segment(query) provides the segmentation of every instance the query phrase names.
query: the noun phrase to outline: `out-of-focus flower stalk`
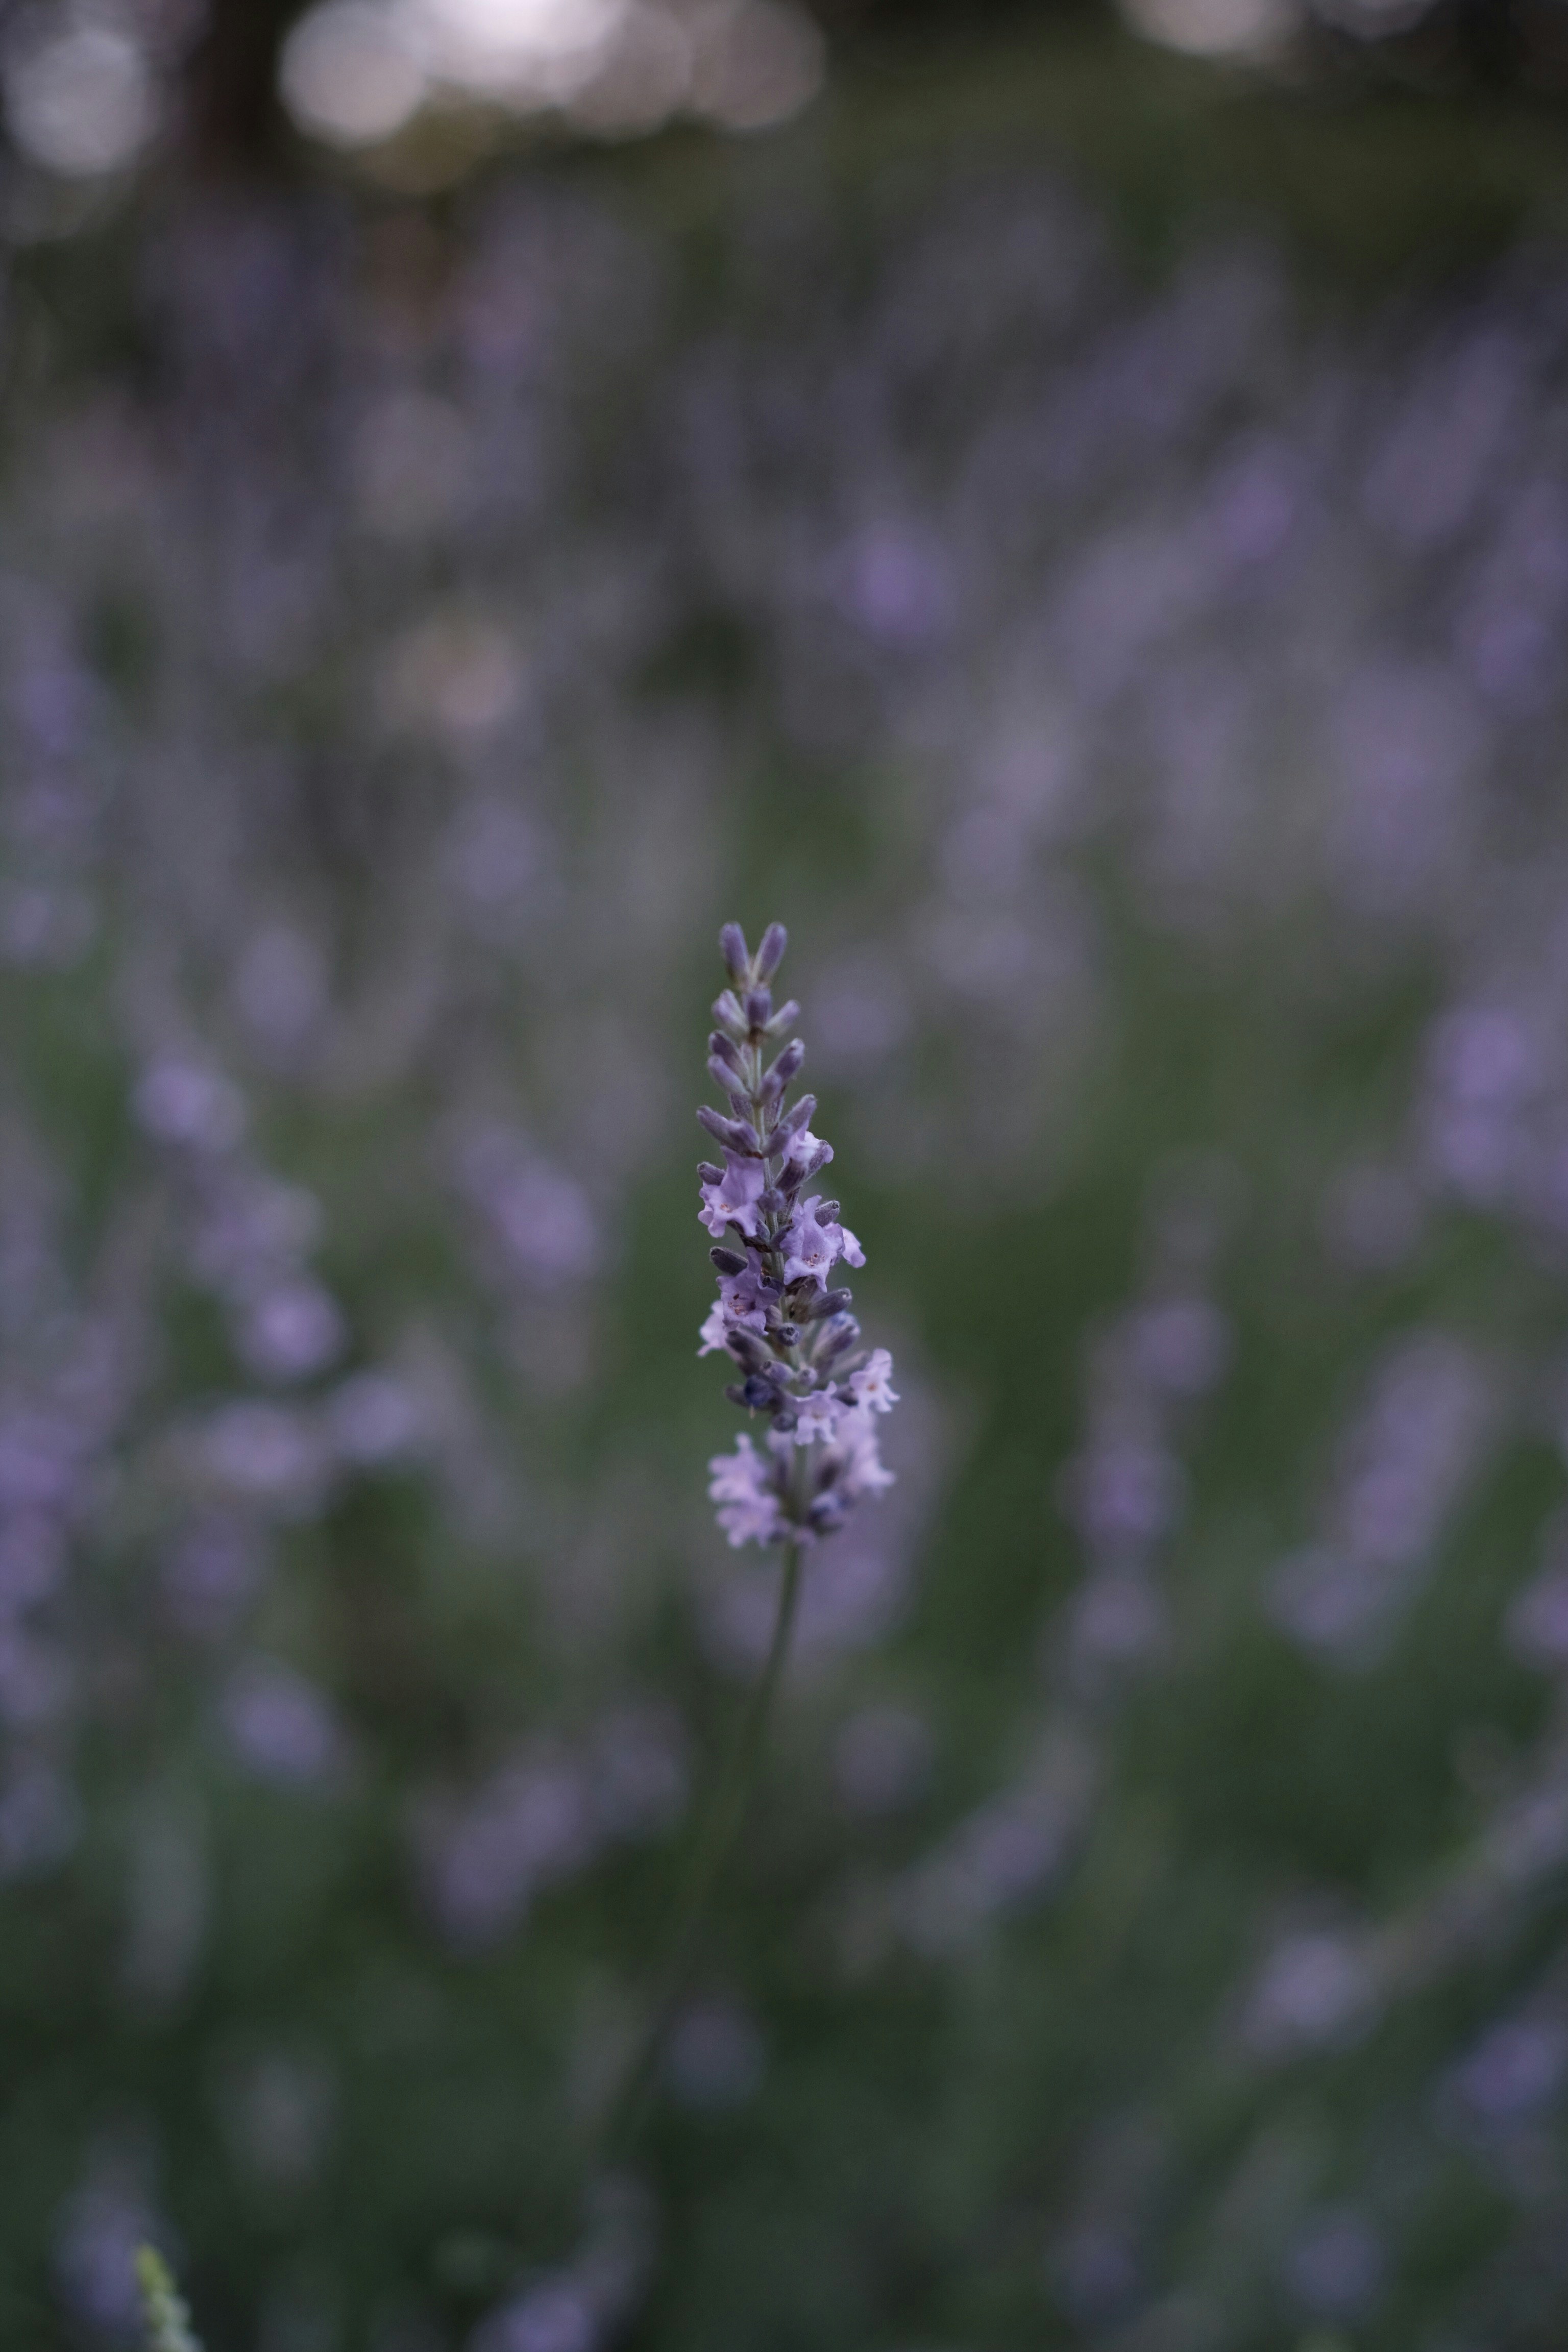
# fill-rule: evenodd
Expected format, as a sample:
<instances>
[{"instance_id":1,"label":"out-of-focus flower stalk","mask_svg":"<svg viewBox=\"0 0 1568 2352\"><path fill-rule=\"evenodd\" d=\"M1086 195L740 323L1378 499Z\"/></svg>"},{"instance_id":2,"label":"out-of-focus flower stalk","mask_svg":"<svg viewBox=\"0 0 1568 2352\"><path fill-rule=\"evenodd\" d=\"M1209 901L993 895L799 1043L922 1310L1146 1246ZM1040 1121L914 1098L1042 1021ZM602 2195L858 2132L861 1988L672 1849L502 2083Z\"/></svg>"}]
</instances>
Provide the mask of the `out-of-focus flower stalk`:
<instances>
[{"instance_id":1,"label":"out-of-focus flower stalk","mask_svg":"<svg viewBox=\"0 0 1568 2352\"><path fill-rule=\"evenodd\" d=\"M142 2301L146 2352L202 2352L202 2347L191 2326L188 2310L163 2260L153 2247L143 2245L136 2255L136 2271Z\"/></svg>"}]
</instances>

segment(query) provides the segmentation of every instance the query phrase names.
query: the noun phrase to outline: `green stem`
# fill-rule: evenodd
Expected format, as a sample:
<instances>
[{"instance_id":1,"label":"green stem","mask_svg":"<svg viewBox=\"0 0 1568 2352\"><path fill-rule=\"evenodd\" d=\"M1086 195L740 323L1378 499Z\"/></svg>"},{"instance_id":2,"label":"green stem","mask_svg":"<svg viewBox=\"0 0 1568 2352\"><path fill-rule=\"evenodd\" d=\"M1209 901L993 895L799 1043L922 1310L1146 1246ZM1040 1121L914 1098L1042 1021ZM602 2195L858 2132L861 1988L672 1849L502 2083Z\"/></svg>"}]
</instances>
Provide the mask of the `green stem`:
<instances>
[{"instance_id":1,"label":"green stem","mask_svg":"<svg viewBox=\"0 0 1568 2352\"><path fill-rule=\"evenodd\" d=\"M793 1541L784 1548L779 1600L770 1646L761 1677L752 1691L677 1904L658 1991L618 2092L611 2103L596 2139L596 2152L606 2160L625 2151L645 2117L668 2034L685 1995L700 1953L711 1897L749 1810L771 1713L788 1655L800 1594L802 1548Z\"/></svg>"}]
</instances>

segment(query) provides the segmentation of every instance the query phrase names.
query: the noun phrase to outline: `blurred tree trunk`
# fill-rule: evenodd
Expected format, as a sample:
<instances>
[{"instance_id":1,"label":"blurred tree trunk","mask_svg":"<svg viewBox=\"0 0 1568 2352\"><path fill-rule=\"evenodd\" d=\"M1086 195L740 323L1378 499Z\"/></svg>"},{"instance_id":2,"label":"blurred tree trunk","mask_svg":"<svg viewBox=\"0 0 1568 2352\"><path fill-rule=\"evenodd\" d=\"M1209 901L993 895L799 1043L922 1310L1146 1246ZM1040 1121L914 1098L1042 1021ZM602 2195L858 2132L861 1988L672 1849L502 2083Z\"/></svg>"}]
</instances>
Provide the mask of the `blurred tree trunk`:
<instances>
[{"instance_id":1,"label":"blurred tree trunk","mask_svg":"<svg viewBox=\"0 0 1568 2352\"><path fill-rule=\"evenodd\" d=\"M279 55L290 25L303 11L305 0L210 0L206 28L193 52L187 68L187 113L194 160L206 172L268 174L283 168L287 151L286 127L276 92Z\"/></svg>"},{"instance_id":2,"label":"blurred tree trunk","mask_svg":"<svg viewBox=\"0 0 1568 2352\"><path fill-rule=\"evenodd\" d=\"M1462 60L1468 74L1484 86L1494 88L1510 87L1518 80L1521 61L1521 29L1515 0L1458 0L1458 31Z\"/></svg>"}]
</instances>

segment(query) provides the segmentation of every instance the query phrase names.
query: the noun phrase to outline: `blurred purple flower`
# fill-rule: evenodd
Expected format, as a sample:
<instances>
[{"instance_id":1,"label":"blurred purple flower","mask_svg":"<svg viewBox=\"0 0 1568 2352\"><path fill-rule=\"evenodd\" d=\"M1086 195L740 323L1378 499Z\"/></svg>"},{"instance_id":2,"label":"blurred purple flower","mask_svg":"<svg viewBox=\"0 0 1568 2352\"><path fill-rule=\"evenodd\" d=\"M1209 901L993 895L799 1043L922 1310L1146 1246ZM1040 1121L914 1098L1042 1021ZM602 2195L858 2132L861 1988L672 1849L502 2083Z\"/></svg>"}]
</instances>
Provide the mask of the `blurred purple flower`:
<instances>
[{"instance_id":1,"label":"blurred purple flower","mask_svg":"<svg viewBox=\"0 0 1568 2352\"><path fill-rule=\"evenodd\" d=\"M237 1668L223 1693L221 1710L223 1727L236 1759L255 1778L284 1786L321 1786L338 1776L346 1759L345 1740L326 1693L295 1671L276 1661L254 1656Z\"/></svg>"}]
</instances>

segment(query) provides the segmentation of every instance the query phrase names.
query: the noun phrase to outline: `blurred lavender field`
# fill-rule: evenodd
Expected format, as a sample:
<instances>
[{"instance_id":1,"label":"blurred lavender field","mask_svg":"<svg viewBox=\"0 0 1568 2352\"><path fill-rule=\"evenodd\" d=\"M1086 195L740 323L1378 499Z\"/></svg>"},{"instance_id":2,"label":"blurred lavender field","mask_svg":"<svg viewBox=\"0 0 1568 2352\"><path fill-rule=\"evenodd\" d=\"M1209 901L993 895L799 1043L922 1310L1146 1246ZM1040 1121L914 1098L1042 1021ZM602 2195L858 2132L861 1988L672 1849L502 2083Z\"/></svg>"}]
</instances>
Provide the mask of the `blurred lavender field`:
<instances>
[{"instance_id":1,"label":"blurred lavender field","mask_svg":"<svg viewBox=\"0 0 1568 2352\"><path fill-rule=\"evenodd\" d=\"M1568 808L1560 787L1568 589L1568 308L1561 237L1522 229L1486 261L1336 299L1269 229L1173 216L1158 261L1128 240L1122 191L1048 155L948 150L837 174L811 119L698 182L545 157L429 205L318 183L266 194L170 182L87 234L13 255L0 559L5 1076L0 1096L0 2334L20 2346L115 2347L135 2335L130 2252L150 2231L176 2256L212 2352L719 2352L1554 2347L1568 2325ZM636 2164L585 2186L581 2149L637 2025L683 1833L769 1633L773 1570L726 1549L704 1503L704 1463L733 1433L695 1346L711 1281L690 1172L717 926L786 919L813 1064L871 1266L858 1290L900 1359L892 1495L811 1561L799 1654L764 1790Z\"/></svg>"}]
</instances>

